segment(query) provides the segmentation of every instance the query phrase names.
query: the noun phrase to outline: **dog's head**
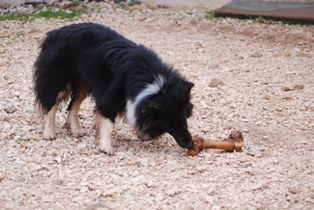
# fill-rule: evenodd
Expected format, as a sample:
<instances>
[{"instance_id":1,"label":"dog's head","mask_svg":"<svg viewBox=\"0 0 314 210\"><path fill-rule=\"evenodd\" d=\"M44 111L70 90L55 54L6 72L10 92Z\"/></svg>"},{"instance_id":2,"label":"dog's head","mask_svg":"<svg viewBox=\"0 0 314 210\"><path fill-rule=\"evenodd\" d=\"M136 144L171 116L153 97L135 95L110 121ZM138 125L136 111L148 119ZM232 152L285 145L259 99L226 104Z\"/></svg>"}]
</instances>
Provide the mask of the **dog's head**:
<instances>
[{"instance_id":1,"label":"dog's head","mask_svg":"<svg viewBox=\"0 0 314 210\"><path fill-rule=\"evenodd\" d=\"M166 132L173 136L177 143L184 148L192 148L193 146L191 134L189 133L187 123L187 118L191 116L193 106L190 101L190 93L194 84L185 80L181 79L172 84L167 84L156 94L154 94L144 99L137 108L136 115L137 120L135 126L138 136L143 139L150 139L155 138Z\"/></svg>"}]
</instances>

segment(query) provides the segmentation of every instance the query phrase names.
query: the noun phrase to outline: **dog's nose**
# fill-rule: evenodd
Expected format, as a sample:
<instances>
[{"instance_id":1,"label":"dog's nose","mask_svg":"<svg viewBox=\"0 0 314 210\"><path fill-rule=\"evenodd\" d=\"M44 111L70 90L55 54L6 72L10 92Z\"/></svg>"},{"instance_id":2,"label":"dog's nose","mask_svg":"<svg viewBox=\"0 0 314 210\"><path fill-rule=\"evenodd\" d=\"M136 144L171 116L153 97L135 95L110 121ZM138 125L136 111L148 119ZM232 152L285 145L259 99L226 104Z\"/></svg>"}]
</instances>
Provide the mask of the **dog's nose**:
<instances>
[{"instance_id":1,"label":"dog's nose","mask_svg":"<svg viewBox=\"0 0 314 210\"><path fill-rule=\"evenodd\" d=\"M191 140L188 144L187 149L192 149L194 146L193 142Z\"/></svg>"},{"instance_id":2,"label":"dog's nose","mask_svg":"<svg viewBox=\"0 0 314 210\"><path fill-rule=\"evenodd\" d=\"M153 140L151 139L153 138L148 135L138 135L137 137L141 139L143 141L148 141Z\"/></svg>"},{"instance_id":3,"label":"dog's nose","mask_svg":"<svg viewBox=\"0 0 314 210\"><path fill-rule=\"evenodd\" d=\"M152 139L153 138L149 135L144 133L145 132L140 131L137 129L135 130L136 132L137 137L141 139L143 141L148 141Z\"/></svg>"}]
</instances>

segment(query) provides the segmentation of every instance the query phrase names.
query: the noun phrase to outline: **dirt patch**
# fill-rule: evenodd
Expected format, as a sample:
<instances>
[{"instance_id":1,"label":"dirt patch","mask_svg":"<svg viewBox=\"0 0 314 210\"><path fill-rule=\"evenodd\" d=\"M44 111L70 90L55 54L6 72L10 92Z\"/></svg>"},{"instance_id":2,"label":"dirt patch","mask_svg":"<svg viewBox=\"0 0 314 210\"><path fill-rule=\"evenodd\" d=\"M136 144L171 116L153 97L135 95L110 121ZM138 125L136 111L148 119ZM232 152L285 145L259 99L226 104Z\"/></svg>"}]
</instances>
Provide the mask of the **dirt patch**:
<instances>
[{"instance_id":1,"label":"dirt patch","mask_svg":"<svg viewBox=\"0 0 314 210\"><path fill-rule=\"evenodd\" d=\"M88 21L104 24L113 28L133 40L152 48L166 61L178 69L190 80L196 84L192 92L195 109L189 121L190 132L210 139L224 139L232 129L242 130L246 142L242 153L226 153L214 150L203 151L196 157L189 157L168 134L149 143L138 140L129 126L118 120L114 134L114 146L117 151L113 157L98 153L92 146L95 131L93 127L93 104L91 100L85 100L80 115L80 122L86 134L83 138L71 138L63 126L66 120L65 105L57 117L57 138L54 142L42 140L42 124L34 112L32 86L32 66L37 55L40 42L47 31L72 23L62 20L50 20L38 19L30 23L9 21L0 23L0 93L1 97L0 108L1 123L0 132L0 209L189 209L313 209L314 205L314 140L314 84L314 48L314 26L272 24L261 24L248 20L217 19L209 20L203 18L204 14L196 12L168 12L162 10L135 13L119 10L106 10L98 14L84 15L79 22ZM213 80L219 80L224 85L211 86Z\"/></svg>"}]
</instances>

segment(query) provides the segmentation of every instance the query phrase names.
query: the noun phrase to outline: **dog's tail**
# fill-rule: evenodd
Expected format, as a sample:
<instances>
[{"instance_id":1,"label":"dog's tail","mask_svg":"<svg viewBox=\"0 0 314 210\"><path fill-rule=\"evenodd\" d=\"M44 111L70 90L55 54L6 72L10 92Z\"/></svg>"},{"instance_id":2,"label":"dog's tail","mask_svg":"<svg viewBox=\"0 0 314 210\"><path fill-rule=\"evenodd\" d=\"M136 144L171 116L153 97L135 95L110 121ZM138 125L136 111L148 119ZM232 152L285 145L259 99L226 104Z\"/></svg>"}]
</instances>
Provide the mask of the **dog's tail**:
<instances>
[{"instance_id":1,"label":"dog's tail","mask_svg":"<svg viewBox=\"0 0 314 210\"><path fill-rule=\"evenodd\" d=\"M33 81L34 87L35 99L35 103L36 111L42 116L48 113L54 105L58 105L62 101L66 100L69 96L71 91L68 72L65 68L66 65L62 62L62 53L58 51L58 46L50 45L50 47L45 46L47 40L45 40L42 45L42 49L34 65Z\"/></svg>"}]
</instances>

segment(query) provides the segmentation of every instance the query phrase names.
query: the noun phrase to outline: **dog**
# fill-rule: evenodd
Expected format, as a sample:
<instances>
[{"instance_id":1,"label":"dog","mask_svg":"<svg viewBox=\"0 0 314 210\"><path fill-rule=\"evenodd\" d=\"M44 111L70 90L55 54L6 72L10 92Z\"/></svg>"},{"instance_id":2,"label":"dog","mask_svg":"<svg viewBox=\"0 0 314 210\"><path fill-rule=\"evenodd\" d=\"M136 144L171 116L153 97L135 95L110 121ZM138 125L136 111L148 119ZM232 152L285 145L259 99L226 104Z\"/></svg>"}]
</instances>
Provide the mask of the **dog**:
<instances>
[{"instance_id":1,"label":"dog","mask_svg":"<svg viewBox=\"0 0 314 210\"><path fill-rule=\"evenodd\" d=\"M40 52L34 64L33 84L34 83L35 102L44 117L46 115L43 135L44 139L55 139L55 118L60 102L70 99L66 124L73 136L84 136L79 126L78 115L81 102L88 96L93 97L95 104L96 126L96 135L99 139L99 150L108 154L114 154L111 137L116 117L121 114L125 115L128 121L134 128L139 138L145 140L153 139L165 133L169 133L182 148L192 148L193 144L190 132L188 131L187 120L192 114L193 105L190 101L190 93L194 83L188 81L170 66L163 62L154 51L140 44L135 43L108 27L94 23L81 23L70 25L48 32L40 47Z\"/></svg>"}]
</instances>

